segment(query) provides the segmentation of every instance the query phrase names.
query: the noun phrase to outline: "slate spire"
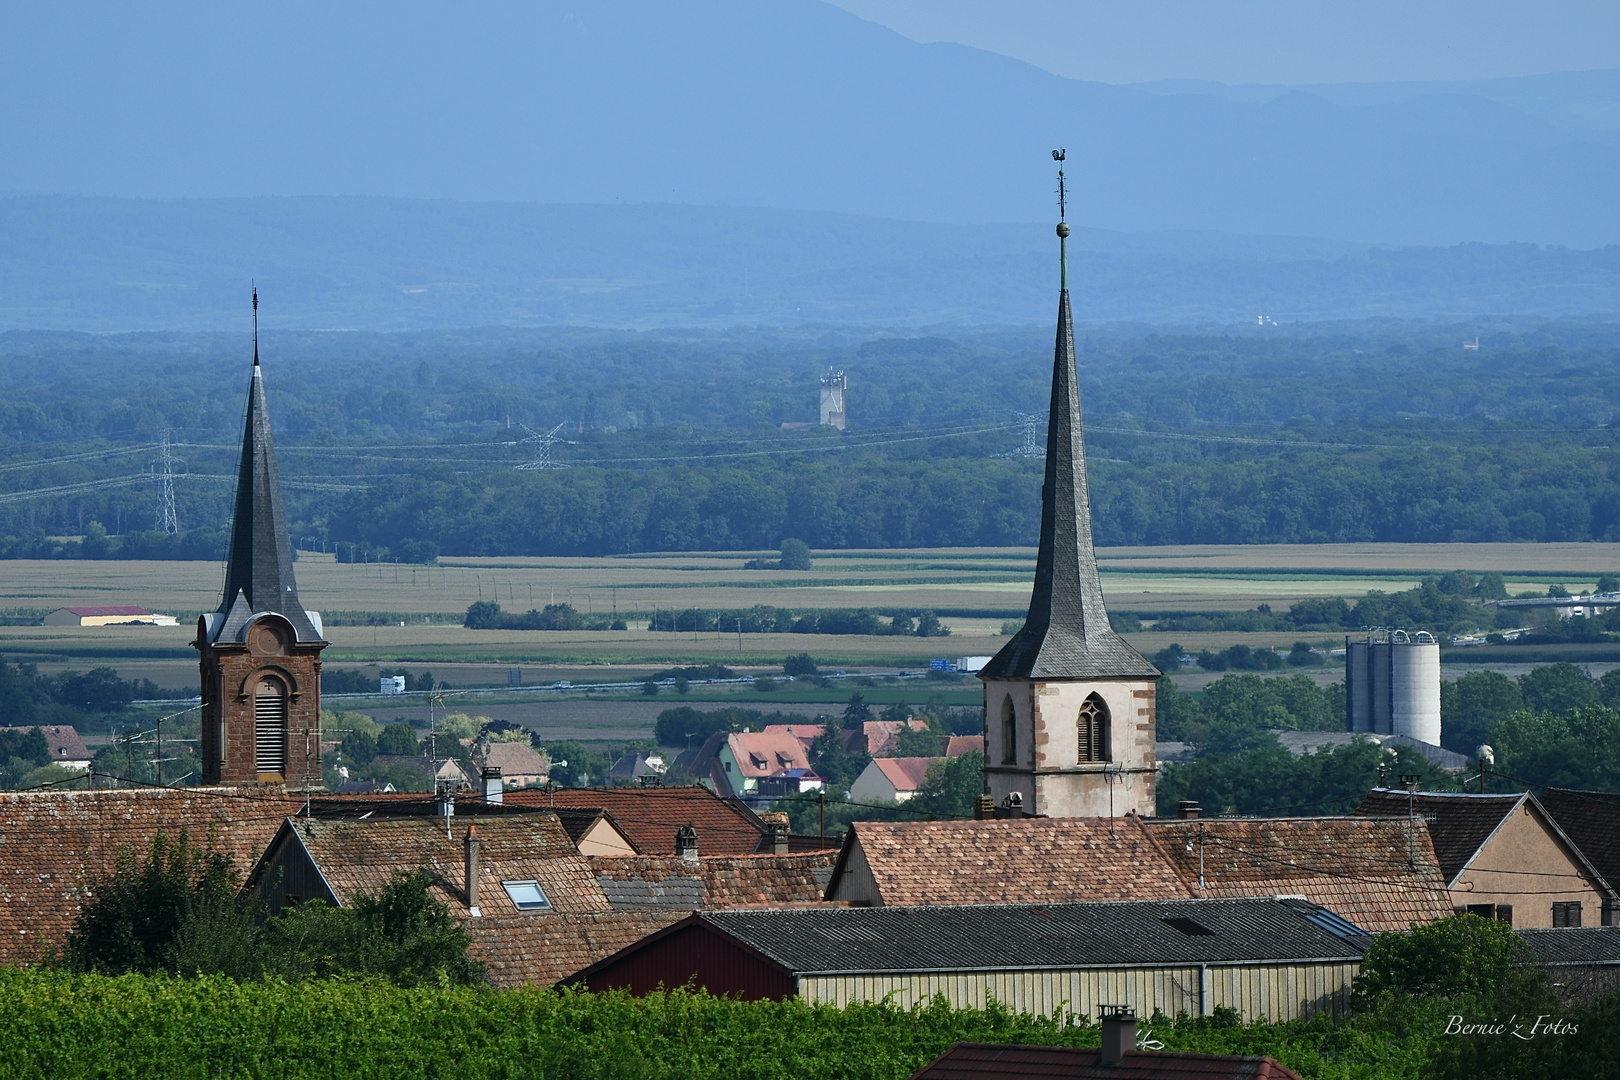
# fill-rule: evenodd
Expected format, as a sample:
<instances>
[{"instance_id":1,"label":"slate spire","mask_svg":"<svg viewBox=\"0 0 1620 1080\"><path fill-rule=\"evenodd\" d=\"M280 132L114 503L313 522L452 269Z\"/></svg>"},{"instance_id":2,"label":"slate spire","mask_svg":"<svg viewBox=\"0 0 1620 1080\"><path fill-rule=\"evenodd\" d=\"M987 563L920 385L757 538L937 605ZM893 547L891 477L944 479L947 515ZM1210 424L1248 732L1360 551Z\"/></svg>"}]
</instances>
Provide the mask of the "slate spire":
<instances>
[{"instance_id":1,"label":"slate spire","mask_svg":"<svg viewBox=\"0 0 1620 1080\"><path fill-rule=\"evenodd\" d=\"M299 642L320 641L322 636L299 600L295 581L293 557L286 521L259 360L257 337L257 295L253 294L254 320L254 352L223 598L218 611L224 619L213 620L212 640L235 640L254 615L276 612L293 624Z\"/></svg>"},{"instance_id":2,"label":"slate spire","mask_svg":"<svg viewBox=\"0 0 1620 1080\"><path fill-rule=\"evenodd\" d=\"M1025 625L979 674L981 678L1067 678L1156 677L1161 673L1110 629L1094 553L1071 309L1066 277L1066 241L1070 227L1060 222L1060 289L1042 499L1042 517L1036 575Z\"/></svg>"}]
</instances>

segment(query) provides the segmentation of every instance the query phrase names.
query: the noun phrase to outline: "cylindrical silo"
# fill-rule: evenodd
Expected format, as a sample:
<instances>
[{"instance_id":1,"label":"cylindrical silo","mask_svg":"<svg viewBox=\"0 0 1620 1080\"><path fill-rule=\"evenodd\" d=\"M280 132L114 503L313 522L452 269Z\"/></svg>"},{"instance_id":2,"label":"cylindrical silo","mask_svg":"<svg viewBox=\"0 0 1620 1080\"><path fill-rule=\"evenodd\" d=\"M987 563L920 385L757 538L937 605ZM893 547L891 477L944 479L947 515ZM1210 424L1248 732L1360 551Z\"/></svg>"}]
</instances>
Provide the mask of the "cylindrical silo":
<instances>
[{"instance_id":1,"label":"cylindrical silo","mask_svg":"<svg viewBox=\"0 0 1620 1080\"><path fill-rule=\"evenodd\" d=\"M1371 707L1370 731L1380 734L1393 734L1391 683L1391 646L1387 635L1376 635L1368 647L1368 659Z\"/></svg>"},{"instance_id":2,"label":"cylindrical silo","mask_svg":"<svg viewBox=\"0 0 1620 1080\"><path fill-rule=\"evenodd\" d=\"M1371 686L1369 664L1368 641L1353 641L1346 636L1346 687L1349 730L1356 732L1372 732L1372 721Z\"/></svg>"},{"instance_id":3,"label":"cylindrical silo","mask_svg":"<svg viewBox=\"0 0 1620 1080\"><path fill-rule=\"evenodd\" d=\"M1439 745L1441 736L1440 693L1440 651L1438 642L1426 633L1419 633L1412 640L1395 642L1390 645L1391 657L1390 696L1392 708L1393 733L1406 736L1431 745Z\"/></svg>"}]
</instances>

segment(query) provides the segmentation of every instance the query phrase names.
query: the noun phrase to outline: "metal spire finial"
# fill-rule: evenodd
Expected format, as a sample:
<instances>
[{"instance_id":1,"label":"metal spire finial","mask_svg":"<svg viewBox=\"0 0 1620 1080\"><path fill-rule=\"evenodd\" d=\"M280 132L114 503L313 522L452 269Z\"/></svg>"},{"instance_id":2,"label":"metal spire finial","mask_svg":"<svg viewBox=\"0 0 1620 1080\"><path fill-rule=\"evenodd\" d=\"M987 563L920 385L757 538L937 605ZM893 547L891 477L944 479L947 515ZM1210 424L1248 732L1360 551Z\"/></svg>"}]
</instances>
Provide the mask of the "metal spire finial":
<instances>
[{"instance_id":1,"label":"metal spire finial","mask_svg":"<svg viewBox=\"0 0 1620 1080\"><path fill-rule=\"evenodd\" d=\"M256 369L259 365L259 359L257 325L258 299L256 289L256 282L252 287L253 348L253 364Z\"/></svg>"},{"instance_id":2,"label":"metal spire finial","mask_svg":"<svg viewBox=\"0 0 1620 1080\"><path fill-rule=\"evenodd\" d=\"M1067 292L1066 240L1070 233L1070 229L1066 223L1066 183L1063 164L1066 159L1066 149L1056 149L1052 151L1052 159L1059 164L1058 175L1059 185L1057 191L1059 197L1060 219L1056 229L1060 242L1060 287L1062 291Z\"/></svg>"}]
</instances>

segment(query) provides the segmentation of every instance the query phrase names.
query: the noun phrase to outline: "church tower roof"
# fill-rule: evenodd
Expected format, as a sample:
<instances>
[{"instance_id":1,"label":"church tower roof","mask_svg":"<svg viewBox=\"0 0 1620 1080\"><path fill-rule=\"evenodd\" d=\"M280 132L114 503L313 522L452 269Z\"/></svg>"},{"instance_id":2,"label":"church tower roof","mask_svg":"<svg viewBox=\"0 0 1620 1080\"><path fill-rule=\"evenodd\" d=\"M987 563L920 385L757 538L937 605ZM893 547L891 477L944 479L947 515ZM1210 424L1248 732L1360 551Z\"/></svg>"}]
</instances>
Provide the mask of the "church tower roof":
<instances>
[{"instance_id":1,"label":"church tower roof","mask_svg":"<svg viewBox=\"0 0 1620 1080\"><path fill-rule=\"evenodd\" d=\"M209 641L236 641L255 616L266 613L278 613L292 624L299 642L322 641L322 633L298 599L293 557L287 526L259 359L256 326L257 296L253 300L255 317L254 352L224 590L220 607L208 620Z\"/></svg>"},{"instance_id":2,"label":"church tower roof","mask_svg":"<svg viewBox=\"0 0 1620 1080\"><path fill-rule=\"evenodd\" d=\"M1094 548L1072 321L1066 278L1066 239L1070 229L1059 223L1061 280L1042 497L1042 516L1037 567L1026 624L979 673L979 677L1035 679L1156 678L1161 673L1111 629L1100 584Z\"/></svg>"}]
</instances>

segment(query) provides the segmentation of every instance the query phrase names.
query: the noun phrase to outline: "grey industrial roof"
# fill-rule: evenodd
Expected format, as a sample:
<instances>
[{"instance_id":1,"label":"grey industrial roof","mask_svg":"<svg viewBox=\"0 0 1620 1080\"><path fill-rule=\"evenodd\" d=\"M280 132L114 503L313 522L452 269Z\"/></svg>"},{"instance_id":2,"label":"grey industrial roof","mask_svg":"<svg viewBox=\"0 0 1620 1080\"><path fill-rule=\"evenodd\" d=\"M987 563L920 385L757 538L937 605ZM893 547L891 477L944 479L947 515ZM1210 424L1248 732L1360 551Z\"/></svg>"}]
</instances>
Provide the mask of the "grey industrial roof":
<instances>
[{"instance_id":1,"label":"grey industrial roof","mask_svg":"<svg viewBox=\"0 0 1620 1080\"><path fill-rule=\"evenodd\" d=\"M980 678L1063 678L1158 677L1161 673L1110 628L1095 557L1069 293L1065 288L1060 296L1050 401L1038 560L1026 623L978 673Z\"/></svg>"},{"instance_id":2,"label":"grey industrial roof","mask_svg":"<svg viewBox=\"0 0 1620 1080\"><path fill-rule=\"evenodd\" d=\"M732 910L701 913L699 918L794 972L995 970L1017 968L1071 968L1249 962L1279 962L1301 959L1359 959L1370 938L1360 928L1301 900L1243 899L1109 902L1039 905Z\"/></svg>"},{"instance_id":3,"label":"grey industrial roof","mask_svg":"<svg viewBox=\"0 0 1620 1080\"><path fill-rule=\"evenodd\" d=\"M1620 927L1588 927L1584 928L1534 929L1520 930L1519 934L1539 961L1544 964L1620 964Z\"/></svg>"}]
</instances>

